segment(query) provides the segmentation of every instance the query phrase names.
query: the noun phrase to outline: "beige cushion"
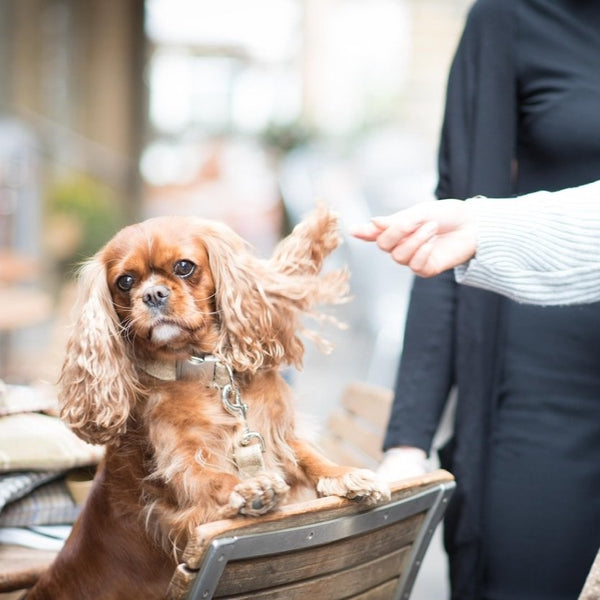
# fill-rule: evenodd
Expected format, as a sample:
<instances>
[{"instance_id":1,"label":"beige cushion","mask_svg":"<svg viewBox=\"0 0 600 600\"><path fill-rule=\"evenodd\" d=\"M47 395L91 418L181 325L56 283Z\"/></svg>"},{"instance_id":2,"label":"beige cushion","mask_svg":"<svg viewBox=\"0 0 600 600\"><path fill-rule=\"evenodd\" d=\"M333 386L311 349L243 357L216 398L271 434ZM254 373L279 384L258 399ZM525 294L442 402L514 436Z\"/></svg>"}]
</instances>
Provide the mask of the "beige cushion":
<instances>
[{"instance_id":1,"label":"beige cushion","mask_svg":"<svg viewBox=\"0 0 600 600\"><path fill-rule=\"evenodd\" d=\"M7 384L0 380L0 415L4 415L28 412L54 412L56 415L57 402L55 389L50 385L39 382L33 385L13 385Z\"/></svg>"},{"instance_id":2,"label":"beige cushion","mask_svg":"<svg viewBox=\"0 0 600 600\"><path fill-rule=\"evenodd\" d=\"M19 470L69 469L77 466L97 464L103 455L103 447L90 445L81 440L58 418L36 413L5 415L0 420L0 472Z\"/></svg>"}]
</instances>

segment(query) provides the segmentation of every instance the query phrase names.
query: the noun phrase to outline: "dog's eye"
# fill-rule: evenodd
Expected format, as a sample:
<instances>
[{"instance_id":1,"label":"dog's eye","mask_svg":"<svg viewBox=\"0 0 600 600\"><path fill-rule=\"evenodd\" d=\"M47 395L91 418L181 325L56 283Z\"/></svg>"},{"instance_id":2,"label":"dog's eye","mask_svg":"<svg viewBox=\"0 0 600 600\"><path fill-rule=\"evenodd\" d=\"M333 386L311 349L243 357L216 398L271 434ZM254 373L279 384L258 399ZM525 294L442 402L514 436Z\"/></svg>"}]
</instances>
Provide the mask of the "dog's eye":
<instances>
[{"instance_id":1,"label":"dog's eye","mask_svg":"<svg viewBox=\"0 0 600 600\"><path fill-rule=\"evenodd\" d=\"M190 276L194 273L196 266L194 263L188 260L181 260L174 264L173 271L175 275L181 278L186 278Z\"/></svg>"},{"instance_id":2,"label":"dog's eye","mask_svg":"<svg viewBox=\"0 0 600 600\"><path fill-rule=\"evenodd\" d=\"M119 289L126 292L131 290L135 282L135 280L133 276L127 274L119 277L117 280L116 284Z\"/></svg>"}]
</instances>

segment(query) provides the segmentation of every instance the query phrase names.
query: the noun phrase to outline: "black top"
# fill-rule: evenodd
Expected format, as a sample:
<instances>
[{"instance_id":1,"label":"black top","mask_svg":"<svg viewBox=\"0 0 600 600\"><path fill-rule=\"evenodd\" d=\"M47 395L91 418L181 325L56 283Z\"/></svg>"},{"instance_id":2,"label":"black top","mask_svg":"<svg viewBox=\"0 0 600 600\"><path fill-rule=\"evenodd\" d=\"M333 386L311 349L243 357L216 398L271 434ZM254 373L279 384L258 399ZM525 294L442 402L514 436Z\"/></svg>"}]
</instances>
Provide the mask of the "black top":
<instances>
[{"instance_id":1,"label":"black top","mask_svg":"<svg viewBox=\"0 0 600 600\"><path fill-rule=\"evenodd\" d=\"M543 189L554 190L590 182L600 178L600 2L593 0L529 0L518 3L515 59L516 67L518 124L516 156L518 163L515 191L520 194ZM508 390L530 390L533 394L559 390L564 396L570 394L600 396L600 304L572 307L544 308L521 305L505 300L506 348L503 381Z\"/></svg>"},{"instance_id":2,"label":"black top","mask_svg":"<svg viewBox=\"0 0 600 600\"><path fill-rule=\"evenodd\" d=\"M495 473L506 466L495 459L499 450L511 449L512 441L501 434L516 431L527 458L520 463L531 465L527 439L558 448L556 471L578 471L590 483L564 501L545 497L545 505L560 505L562 511L580 511L591 532L585 543L569 549L577 556L567 564L575 586L580 585L600 541L600 523L589 515L600 515L600 472L595 465L600 448L600 313L597 305L568 308L523 307L488 292L455 285L451 271L429 280L416 279L413 287L395 401L385 446L408 444L428 449L450 387L458 385L455 437L444 456L444 464L456 474L459 485L446 519L446 543L450 552L453 598L477 599L483 587L482 537L491 535L484 494L492 466ZM478 194L500 197L542 189L558 189L600 179L600 3L596 0L480 0L472 7L450 74L440 151L438 197L463 198ZM558 431L545 431L547 419L569 430L567 447L553 444ZM526 420L519 422L522 413L501 412L507 396L512 407L526 406ZM564 557L564 550L553 549L557 566ZM552 401L543 406L538 401L553 391ZM570 445L580 434L582 441L576 448Z\"/></svg>"},{"instance_id":3,"label":"black top","mask_svg":"<svg viewBox=\"0 0 600 600\"><path fill-rule=\"evenodd\" d=\"M519 171L515 192L522 194L542 189L553 190L580 185L600 178L600 3L595 0L528 0L519 2L517 29L516 64L518 115L518 150Z\"/></svg>"},{"instance_id":4,"label":"black top","mask_svg":"<svg viewBox=\"0 0 600 600\"><path fill-rule=\"evenodd\" d=\"M484 596L509 599L576 598L582 586L590 563L600 543L600 506L596 500L600 487L600 304L543 308L503 300L504 357L492 430L484 521L483 552L485 567ZM517 139L518 172L515 189L520 194L540 189L560 189L600 178L600 2L531 0L519 5L516 54L519 119ZM572 548L566 558L560 548ZM510 549L519 540L517 551Z\"/></svg>"}]
</instances>

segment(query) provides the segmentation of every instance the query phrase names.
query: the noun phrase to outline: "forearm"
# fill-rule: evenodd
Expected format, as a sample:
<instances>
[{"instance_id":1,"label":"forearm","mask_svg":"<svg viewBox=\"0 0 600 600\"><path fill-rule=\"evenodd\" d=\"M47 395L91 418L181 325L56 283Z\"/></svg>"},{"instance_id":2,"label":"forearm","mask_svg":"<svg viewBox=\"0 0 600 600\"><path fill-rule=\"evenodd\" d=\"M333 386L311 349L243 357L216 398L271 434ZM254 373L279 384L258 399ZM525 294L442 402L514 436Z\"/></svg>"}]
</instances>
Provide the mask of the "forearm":
<instances>
[{"instance_id":1,"label":"forearm","mask_svg":"<svg viewBox=\"0 0 600 600\"><path fill-rule=\"evenodd\" d=\"M429 452L434 435L439 423L450 389L454 383L456 296L458 287L449 271L431 279L415 278L411 293L402 352L395 384L394 400L384 441L384 449L399 446L414 446Z\"/></svg>"},{"instance_id":2,"label":"forearm","mask_svg":"<svg viewBox=\"0 0 600 600\"><path fill-rule=\"evenodd\" d=\"M497 200L470 199L475 215L478 241L476 256L467 263L456 268L455 273L458 282L498 292L518 301L545 305L582 303L600 300L600 181L588 185L552 193L539 192L518 198Z\"/></svg>"}]
</instances>

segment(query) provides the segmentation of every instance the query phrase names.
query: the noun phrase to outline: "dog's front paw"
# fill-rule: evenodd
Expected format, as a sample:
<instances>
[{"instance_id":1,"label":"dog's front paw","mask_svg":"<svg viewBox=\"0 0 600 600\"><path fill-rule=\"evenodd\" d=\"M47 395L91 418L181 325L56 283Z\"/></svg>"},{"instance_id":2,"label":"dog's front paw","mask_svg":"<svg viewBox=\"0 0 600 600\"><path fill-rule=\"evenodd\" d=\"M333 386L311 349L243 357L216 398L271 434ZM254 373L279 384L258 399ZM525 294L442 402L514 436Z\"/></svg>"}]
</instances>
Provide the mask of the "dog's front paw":
<instances>
[{"instance_id":1,"label":"dog's front paw","mask_svg":"<svg viewBox=\"0 0 600 600\"><path fill-rule=\"evenodd\" d=\"M362 502L368 505L374 505L390 499L390 492L388 484L381 478L371 471L366 469L354 469L338 477L324 477L320 478L317 484L317 491L320 496L335 495L344 497Z\"/></svg>"},{"instance_id":2,"label":"dog's front paw","mask_svg":"<svg viewBox=\"0 0 600 600\"><path fill-rule=\"evenodd\" d=\"M239 513L249 516L257 516L267 513L281 503L289 490L289 487L282 477L273 473L265 473L246 480L236 485L230 496L229 506L235 514Z\"/></svg>"}]
</instances>

